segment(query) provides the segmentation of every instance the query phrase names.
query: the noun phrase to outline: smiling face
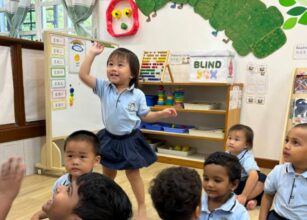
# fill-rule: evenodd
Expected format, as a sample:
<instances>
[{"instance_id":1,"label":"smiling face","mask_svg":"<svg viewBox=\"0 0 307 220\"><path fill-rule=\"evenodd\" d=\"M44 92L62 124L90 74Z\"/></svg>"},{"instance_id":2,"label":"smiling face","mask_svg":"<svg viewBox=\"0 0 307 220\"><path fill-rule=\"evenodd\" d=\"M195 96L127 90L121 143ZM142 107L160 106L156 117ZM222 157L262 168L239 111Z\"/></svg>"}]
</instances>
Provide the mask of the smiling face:
<instances>
[{"instance_id":1,"label":"smiling face","mask_svg":"<svg viewBox=\"0 0 307 220\"><path fill-rule=\"evenodd\" d=\"M307 129L305 128L296 127L291 129L288 133L286 137L284 146L283 151L283 156L285 161L287 162L291 162L294 166L296 170L296 172L299 172L307 170Z\"/></svg>"},{"instance_id":2,"label":"smiling face","mask_svg":"<svg viewBox=\"0 0 307 220\"><path fill-rule=\"evenodd\" d=\"M203 187L207 194L209 200L213 200L221 204L225 203L229 198L230 193L234 191L237 186L238 181L230 181L229 175L226 168L220 165L214 164L208 164L204 166L203 179Z\"/></svg>"},{"instance_id":3,"label":"smiling face","mask_svg":"<svg viewBox=\"0 0 307 220\"><path fill-rule=\"evenodd\" d=\"M72 219L72 212L79 202L78 187L74 182L71 187L61 186L59 186L54 194L52 199L48 201L43 205L42 209L47 215L50 220L67 220Z\"/></svg>"},{"instance_id":4,"label":"smiling face","mask_svg":"<svg viewBox=\"0 0 307 220\"><path fill-rule=\"evenodd\" d=\"M230 153L236 155L240 154L243 150L247 149L246 136L244 131L242 130L235 130L229 132L228 137L226 142L226 146Z\"/></svg>"},{"instance_id":5,"label":"smiling face","mask_svg":"<svg viewBox=\"0 0 307 220\"><path fill-rule=\"evenodd\" d=\"M85 173L91 172L94 167L98 164L100 160L100 156L95 155L92 144L90 142L82 140L72 140L67 143L64 155L65 155L65 167L67 171L71 176L73 181L79 176Z\"/></svg>"}]
</instances>

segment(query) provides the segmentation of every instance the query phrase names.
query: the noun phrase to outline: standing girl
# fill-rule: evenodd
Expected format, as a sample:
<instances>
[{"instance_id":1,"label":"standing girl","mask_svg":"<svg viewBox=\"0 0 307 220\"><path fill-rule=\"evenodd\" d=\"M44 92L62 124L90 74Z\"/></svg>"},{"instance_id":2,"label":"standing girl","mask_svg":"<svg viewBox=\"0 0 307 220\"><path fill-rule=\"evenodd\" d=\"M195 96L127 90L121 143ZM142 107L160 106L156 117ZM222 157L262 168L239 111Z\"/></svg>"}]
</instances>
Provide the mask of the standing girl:
<instances>
[{"instance_id":1,"label":"standing girl","mask_svg":"<svg viewBox=\"0 0 307 220\"><path fill-rule=\"evenodd\" d=\"M81 65L79 77L88 86L93 89L100 99L102 104L101 108L103 121L106 128L97 133L101 143L101 150L103 173L108 176L114 179L118 170L125 170L127 176L137 200L138 206L137 220L147 220L145 201L144 185L140 173L139 168L146 167L155 162L157 158L155 153L146 141L141 132L138 128L142 119L143 121L152 122L163 118L174 117L178 115L174 108L167 108L161 111L151 112L149 107L146 104L145 94L137 88L138 84L138 77L140 65L137 56L132 52L124 48L118 48L112 52L107 61L107 76L109 81L99 79L90 74L91 66L96 56L103 52L104 47L95 41Z\"/></svg>"}]
</instances>

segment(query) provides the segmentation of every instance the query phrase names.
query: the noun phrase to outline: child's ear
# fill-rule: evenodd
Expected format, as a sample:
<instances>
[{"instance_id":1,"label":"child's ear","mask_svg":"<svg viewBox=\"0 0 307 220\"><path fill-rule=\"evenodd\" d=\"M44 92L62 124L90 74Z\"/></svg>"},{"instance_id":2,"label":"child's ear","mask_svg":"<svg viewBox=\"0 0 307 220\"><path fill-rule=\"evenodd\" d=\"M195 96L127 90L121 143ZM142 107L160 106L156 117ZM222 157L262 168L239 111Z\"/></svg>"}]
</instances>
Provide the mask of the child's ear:
<instances>
[{"instance_id":1,"label":"child's ear","mask_svg":"<svg viewBox=\"0 0 307 220\"><path fill-rule=\"evenodd\" d=\"M199 217L201 213L201 206L200 208L201 204L199 204L196 208L193 214L191 219L194 220L200 219L199 218Z\"/></svg>"},{"instance_id":2,"label":"child's ear","mask_svg":"<svg viewBox=\"0 0 307 220\"><path fill-rule=\"evenodd\" d=\"M95 160L96 158L95 166L99 165L101 160L101 156L96 156Z\"/></svg>"},{"instance_id":3,"label":"child's ear","mask_svg":"<svg viewBox=\"0 0 307 220\"><path fill-rule=\"evenodd\" d=\"M237 179L233 181L232 182L233 187L232 185L232 191L234 191L238 186L240 181L241 180Z\"/></svg>"}]
</instances>

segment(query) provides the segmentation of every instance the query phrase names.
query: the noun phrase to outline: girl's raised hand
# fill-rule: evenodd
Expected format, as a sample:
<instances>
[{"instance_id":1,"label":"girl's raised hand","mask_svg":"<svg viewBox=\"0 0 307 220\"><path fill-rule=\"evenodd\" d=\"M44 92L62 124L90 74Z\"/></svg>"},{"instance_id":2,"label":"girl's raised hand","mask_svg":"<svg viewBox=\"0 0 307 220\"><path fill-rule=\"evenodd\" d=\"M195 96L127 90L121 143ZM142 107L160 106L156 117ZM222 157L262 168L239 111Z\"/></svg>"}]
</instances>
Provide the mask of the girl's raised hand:
<instances>
[{"instance_id":1,"label":"girl's raised hand","mask_svg":"<svg viewBox=\"0 0 307 220\"><path fill-rule=\"evenodd\" d=\"M90 50L89 52L96 56L97 55L98 55L103 52L104 48L104 46L96 41L95 41L90 49Z\"/></svg>"}]
</instances>

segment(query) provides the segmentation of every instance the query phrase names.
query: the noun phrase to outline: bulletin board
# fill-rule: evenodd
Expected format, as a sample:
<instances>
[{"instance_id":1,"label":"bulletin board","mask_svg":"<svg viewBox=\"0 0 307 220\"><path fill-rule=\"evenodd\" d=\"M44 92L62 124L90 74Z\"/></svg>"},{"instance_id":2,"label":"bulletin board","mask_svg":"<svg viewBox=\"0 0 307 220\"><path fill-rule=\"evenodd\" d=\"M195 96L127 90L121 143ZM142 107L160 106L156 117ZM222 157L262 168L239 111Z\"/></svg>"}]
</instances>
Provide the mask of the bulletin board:
<instances>
[{"instance_id":1,"label":"bulletin board","mask_svg":"<svg viewBox=\"0 0 307 220\"><path fill-rule=\"evenodd\" d=\"M79 68L93 42L98 40L55 32L44 32L44 39L45 67L45 94L46 116L46 143L42 150L42 162L37 167L49 169L56 169L61 167L61 153L54 141L65 138L74 131L82 129L96 132L104 127L101 116L101 106L99 98L93 92L93 90L86 86L79 78ZM96 57L92 65L91 74L99 78L106 78L107 59L112 51L119 46L114 43L98 41L105 46L103 53Z\"/></svg>"}]
</instances>

